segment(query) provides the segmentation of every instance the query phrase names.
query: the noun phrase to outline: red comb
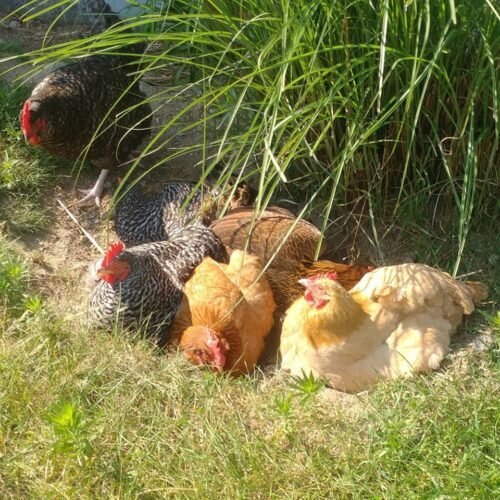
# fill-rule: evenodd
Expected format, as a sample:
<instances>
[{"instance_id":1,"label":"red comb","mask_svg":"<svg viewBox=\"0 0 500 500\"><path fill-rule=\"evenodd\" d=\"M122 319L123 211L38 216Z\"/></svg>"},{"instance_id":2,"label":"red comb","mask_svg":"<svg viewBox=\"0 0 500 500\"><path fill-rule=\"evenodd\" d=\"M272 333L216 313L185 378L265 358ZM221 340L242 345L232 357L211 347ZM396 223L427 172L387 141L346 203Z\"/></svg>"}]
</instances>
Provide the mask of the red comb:
<instances>
[{"instance_id":1,"label":"red comb","mask_svg":"<svg viewBox=\"0 0 500 500\"><path fill-rule=\"evenodd\" d=\"M23 107L21 118L21 126L24 133L30 132L29 131L31 127L30 122L30 116L31 114L30 109L30 105L29 101L26 101Z\"/></svg>"},{"instance_id":2,"label":"red comb","mask_svg":"<svg viewBox=\"0 0 500 500\"><path fill-rule=\"evenodd\" d=\"M106 267L109 266L116 256L120 254L124 249L124 244L120 241L113 243L109 246L108 250L103 259L102 263L102 267Z\"/></svg>"}]
</instances>

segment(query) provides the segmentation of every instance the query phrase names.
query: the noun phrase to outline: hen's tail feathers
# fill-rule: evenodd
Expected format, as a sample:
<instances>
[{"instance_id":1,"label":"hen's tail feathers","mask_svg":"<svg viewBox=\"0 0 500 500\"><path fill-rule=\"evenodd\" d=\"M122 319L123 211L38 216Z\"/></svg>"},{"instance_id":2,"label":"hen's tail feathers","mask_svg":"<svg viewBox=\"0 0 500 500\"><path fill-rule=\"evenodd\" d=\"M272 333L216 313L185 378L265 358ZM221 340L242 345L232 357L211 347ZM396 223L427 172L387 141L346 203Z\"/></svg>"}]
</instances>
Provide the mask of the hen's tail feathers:
<instances>
[{"instance_id":1,"label":"hen's tail feathers","mask_svg":"<svg viewBox=\"0 0 500 500\"><path fill-rule=\"evenodd\" d=\"M476 304L481 301L487 298L488 290L487 286L480 282L474 281L465 281L464 283L471 295L472 300Z\"/></svg>"}]
</instances>

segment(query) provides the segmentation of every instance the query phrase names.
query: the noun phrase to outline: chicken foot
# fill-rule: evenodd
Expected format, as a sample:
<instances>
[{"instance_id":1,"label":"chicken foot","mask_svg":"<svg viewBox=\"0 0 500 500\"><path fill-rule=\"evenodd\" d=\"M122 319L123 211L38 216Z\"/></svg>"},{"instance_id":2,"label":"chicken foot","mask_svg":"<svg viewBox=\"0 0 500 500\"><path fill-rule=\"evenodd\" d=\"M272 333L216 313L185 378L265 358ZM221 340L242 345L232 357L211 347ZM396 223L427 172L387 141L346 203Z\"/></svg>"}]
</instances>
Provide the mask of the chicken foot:
<instances>
[{"instance_id":1,"label":"chicken foot","mask_svg":"<svg viewBox=\"0 0 500 500\"><path fill-rule=\"evenodd\" d=\"M102 169L102 170L96 182L92 188L89 190L78 189L81 193L85 194L84 198L78 201L76 204L80 205L92 200L94 200L97 206L101 209L101 195L104 188L104 184L107 177L109 173L109 169Z\"/></svg>"}]
</instances>

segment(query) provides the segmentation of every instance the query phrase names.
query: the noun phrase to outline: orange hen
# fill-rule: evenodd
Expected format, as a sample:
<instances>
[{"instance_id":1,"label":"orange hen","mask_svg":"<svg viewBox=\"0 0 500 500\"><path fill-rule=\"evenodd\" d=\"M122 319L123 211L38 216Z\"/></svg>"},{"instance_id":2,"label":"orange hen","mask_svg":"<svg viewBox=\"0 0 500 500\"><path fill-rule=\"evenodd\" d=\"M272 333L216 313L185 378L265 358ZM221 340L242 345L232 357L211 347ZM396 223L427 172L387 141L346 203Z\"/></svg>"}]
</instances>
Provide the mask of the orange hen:
<instances>
[{"instance_id":1,"label":"orange hen","mask_svg":"<svg viewBox=\"0 0 500 500\"><path fill-rule=\"evenodd\" d=\"M195 271L185 287L185 295L170 331L172 342L179 345L190 361L197 365L207 365L218 371L228 371L235 375L252 372L264 348L264 340L273 326L273 314L276 307L270 287L266 279L262 274L262 265L259 258L240 251L233 251L228 265L218 263L210 258L205 258Z\"/></svg>"}]
</instances>

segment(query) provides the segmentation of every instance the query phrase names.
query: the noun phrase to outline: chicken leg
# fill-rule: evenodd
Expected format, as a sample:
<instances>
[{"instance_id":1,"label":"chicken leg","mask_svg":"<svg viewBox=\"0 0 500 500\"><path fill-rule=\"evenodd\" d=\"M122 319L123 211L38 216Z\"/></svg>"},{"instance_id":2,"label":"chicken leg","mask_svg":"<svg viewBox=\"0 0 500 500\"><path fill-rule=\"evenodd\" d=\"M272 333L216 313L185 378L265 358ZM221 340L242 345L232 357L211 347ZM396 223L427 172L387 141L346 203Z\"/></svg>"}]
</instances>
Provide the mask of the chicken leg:
<instances>
[{"instance_id":1,"label":"chicken leg","mask_svg":"<svg viewBox=\"0 0 500 500\"><path fill-rule=\"evenodd\" d=\"M86 195L84 197L75 204L81 205L93 199L99 208L101 207L101 195L104 188L104 184L107 177L109 173L109 169L102 169L102 170L96 182L92 188L88 190L78 189L82 193Z\"/></svg>"}]
</instances>

